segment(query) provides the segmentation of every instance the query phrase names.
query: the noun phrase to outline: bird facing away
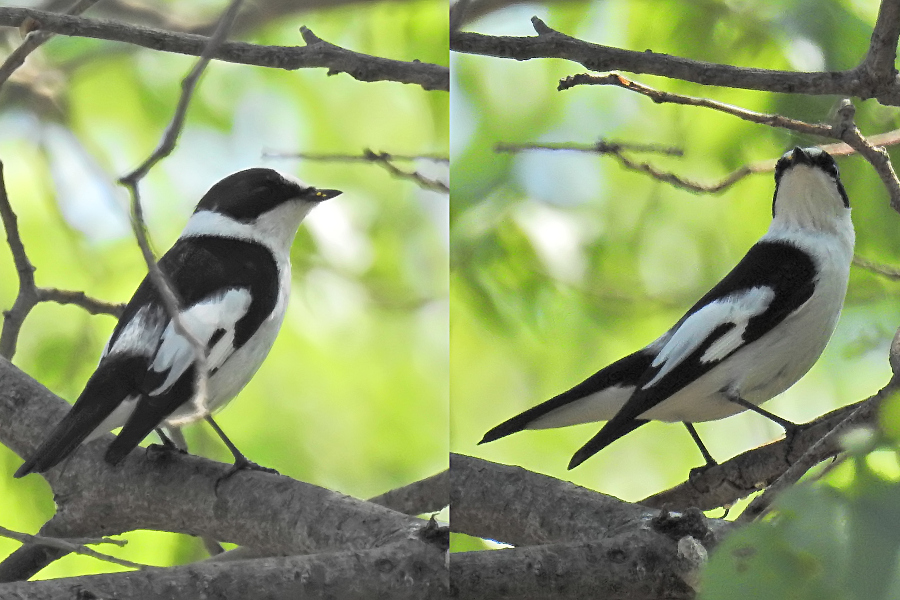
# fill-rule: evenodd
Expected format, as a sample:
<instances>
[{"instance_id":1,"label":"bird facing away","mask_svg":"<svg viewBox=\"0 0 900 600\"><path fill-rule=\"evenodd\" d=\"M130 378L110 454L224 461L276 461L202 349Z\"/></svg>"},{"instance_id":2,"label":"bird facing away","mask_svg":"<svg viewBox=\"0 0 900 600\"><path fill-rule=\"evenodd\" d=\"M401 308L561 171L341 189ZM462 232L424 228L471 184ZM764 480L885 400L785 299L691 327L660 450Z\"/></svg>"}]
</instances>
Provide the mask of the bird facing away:
<instances>
[{"instance_id":1,"label":"bird facing away","mask_svg":"<svg viewBox=\"0 0 900 600\"><path fill-rule=\"evenodd\" d=\"M257 371L273 344L283 320L290 289L290 248L302 220L317 203L341 194L338 190L318 189L270 169L252 168L232 174L215 184L200 201L176 243L159 259L159 266L179 299L181 323L206 346L208 377L205 405L210 412L222 407L240 391ZM205 417L234 454L236 468L251 465L206 414L197 414L194 398L197 372L195 350L176 329L153 281L146 276L126 306L102 354L99 364L72 408L13 476L47 471L72 453L81 443L121 426L122 430L108 448L104 457L110 464L117 464L148 435L163 424L180 425Z\"/></svg>"},{"instance_id":2,"label":"bird facing away","mask_svg":"<svg viewBox=\"0 0 900 600\"><path fill-rule=\"evenodd\" d=\"M487 432L480 443L486 443L525 429L553 428L598 421L608 421L595 436L573 455L569 470L623 436L651 420L684 422L709 465L715 464L690 423L722 419L748 409L769 417L791 431L797 426L761 409L759 405L788 389L804 375L818 359L835 329L846 293L855 237L850 217L849 201L833 157L818 148L793 148L777 161L771 226L743 259L669 330L646 347L607 366L569 390L510 419Z\"/></svg>"}]
</instances>

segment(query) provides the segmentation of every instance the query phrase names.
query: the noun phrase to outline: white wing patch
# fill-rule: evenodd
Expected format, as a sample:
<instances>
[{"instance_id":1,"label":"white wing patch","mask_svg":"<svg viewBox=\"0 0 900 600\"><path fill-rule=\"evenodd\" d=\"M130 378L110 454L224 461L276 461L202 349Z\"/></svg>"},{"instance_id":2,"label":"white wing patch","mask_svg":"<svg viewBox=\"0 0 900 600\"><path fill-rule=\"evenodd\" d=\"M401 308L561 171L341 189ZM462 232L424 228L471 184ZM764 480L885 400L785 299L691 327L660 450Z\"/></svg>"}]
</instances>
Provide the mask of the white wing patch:
<instances>
[{"instance_id":1,"label":"white wing patch","mask_svg":"<svg viewBox=\"0 0 900 600\"><path fill-rule=\"evenodd\" d=\"M652 367L662 367L653 379L644 385L642 389L649 388L675 369L679 365L693 352L705 342L714 330L724 324L733 324L734 326L711 344L700 358L700 362L711 362L720 360L743 345L743 336L750 319L764 312L771 303L775 295L774 290L767 286L758 286L723 297L705 306L688 317L669 338L652 363Z\"/></svg>"},{"instance_id":2,"label":"white wing patch","mask_svg":"<svg viewBox=\"0 0 900 600\"><path fill-rule=\"evenodd\" d=\"M150 356L156 348L158 340L167 319L163 307L147 305L136 312L122 330L111 347L108 342L101 355L101 359L107 355L126 354Z\"/></svg>"},{"instance_id":3,"label":"white wing patch","mask_svg":"<svg viewBox=\"0 0 900 600\"><path fill-rule=\"evenodd\" d=\"M227 290L198 302L181 313L182 323L200 340L207 346L216 331L221 330L225 332L212 348L208 348L208 368L212 370L220 366L234 350L235 324L246 314L251 302L251 293L245 287ZM187 339L178 334L174 329L173 323L169 322L161 336L162 341L151 366L152 370L158 373L167 372L166 378L158 388L152 391L150 395L158 395L174 384L194 362L194 351Z\"/></svg>"}]
</instances>

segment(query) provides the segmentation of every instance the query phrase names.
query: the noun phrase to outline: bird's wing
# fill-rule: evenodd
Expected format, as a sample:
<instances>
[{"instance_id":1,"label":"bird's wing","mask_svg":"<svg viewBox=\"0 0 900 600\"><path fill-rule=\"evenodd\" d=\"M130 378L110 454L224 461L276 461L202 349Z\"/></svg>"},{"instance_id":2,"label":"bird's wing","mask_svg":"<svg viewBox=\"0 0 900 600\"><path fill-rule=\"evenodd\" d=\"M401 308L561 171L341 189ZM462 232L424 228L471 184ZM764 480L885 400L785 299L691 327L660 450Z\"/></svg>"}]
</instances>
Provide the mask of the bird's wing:
<instances>
[{"instance_id":1,"label":"bird's wing","mask_svg":"<svg viewBox=\"0 0 900 600\"><path fill-rule=\"evenodd\" d=\"M272 312L278 300L279 288L279 273L274 258L268 250L257 244L231 239L204 237L178 242L160 261L161 268L182 300L181 321L206 347L209 373L214 374L235 351L246 342ZM170 414L193 397L195 376L195 352L189 341L178 332L168 318L140 389L142 396L121 432L107 450L106 459L113 464L119 461ZM157 288L147 279L140 286L159 303ZM110 355L117 351L117 340L111 343Z\"/></svg>"},{"instance_id":2,"label":"bird's wing","mask_svg":"<svg viewBox=\"0 0 900 600\"><path fill-rule=\"evenodd\" d=\"M122 432L109 449L117 460L123 457L169 414L193 396L193 352L186 340L176 333L156 287L146 276L124 310L103 352L99 365L70 411L15 474L17 478L31 472L44 472L58 463L83 441L128 398L136 398L137 404ZM209 367L219 368L235 349L243 345L272 311L278 296L278 268L270 252L260 245L232 239L200 237L178 241L158 262L182 302L182 319L207 346Z\"/></svg>"},{"instance_id":3,"label":"bird's wing","mask_svg":"<svg viewBox=\"0 0 900 600\"><path fill-rule=\"evenodd\" d=\"M777 241L759 241L730 273L696 303L670 331L646 372L642 375L635 391L619 412L584 446L573 457L568 468L573 468L623 435L634 429L633 423L639 416L665 400L748 344L760 338L805 304L814 292L817 273L815 264L808 254L790 243Z\"/></svg>"},{"instance_id":4,"label":"bird's wing","mask_svg":"<svg viewBox=\"0 0 900 600\"><path fill-rule=\"evenodd\" d=\"M574 387L504 422L487 432L479 443L487 443L525 429L559 427L575 424L609 419L633 393L637 381L649 367L655 354L649 347L621 359L604 368Z\"/></svg>"}]
</instances>

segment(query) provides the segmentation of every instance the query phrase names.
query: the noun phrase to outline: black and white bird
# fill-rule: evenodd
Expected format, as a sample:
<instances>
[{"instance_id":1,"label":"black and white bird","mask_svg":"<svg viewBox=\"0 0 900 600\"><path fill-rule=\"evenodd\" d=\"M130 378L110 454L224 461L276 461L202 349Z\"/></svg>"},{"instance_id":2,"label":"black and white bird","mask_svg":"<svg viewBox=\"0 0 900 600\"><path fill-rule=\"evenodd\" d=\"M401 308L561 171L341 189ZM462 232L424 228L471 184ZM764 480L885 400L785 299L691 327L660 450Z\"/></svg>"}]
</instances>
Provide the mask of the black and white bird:
<instances>
[{"instance_id":1,"label":"black and white bird","mask_svg":"<svg viewBox=\"0 0 900 600\"><path fill-rule=\"evenodd\" d=\"M759 405L788 389L802 377L820 357L837 324L846 293L855 239L848 198L833 157L818 148L793 148L776 162L773 218L769 229L729 274L699 300L670 330L641 350L607 366L573 388L514 417L485 433L482 444L525 429L553 428L606 420L604 427L573 456L568 467L573 468L618 439L651 420L684 423L709 464L715 464L690 423L722 419L749 408L772 419L791 432L797 426L761 409Z\"/></svg>"},{"instance_id":2,"label":"black and white bird","mask_svg":"<svg viewBox=\"0 0 900 600\"><path fill-rule=\"evenodd\" d=\"M273 344L282 323L291 286L290 249L300 223L316 204L340 194L337 190L319 189L267 168L252 168L232 174L215 184L202 198L177 241L160 259L159 266L180 299L180 319L185 328L206 346L208 379L204 405L209 411L199 415L194 400L197 374L195 348L177 331L154 282L146 276L125 308L101 356L100 363L70 411L15 473L15 477L50 470L84 442L120 426L122 430L108 448L104 459L116 465L152 431L166 424L180 426L195 419L206 418L235 456L235 468L251 465L208 416L236 396L258 370Z\"/></svg>"}]
</instances>

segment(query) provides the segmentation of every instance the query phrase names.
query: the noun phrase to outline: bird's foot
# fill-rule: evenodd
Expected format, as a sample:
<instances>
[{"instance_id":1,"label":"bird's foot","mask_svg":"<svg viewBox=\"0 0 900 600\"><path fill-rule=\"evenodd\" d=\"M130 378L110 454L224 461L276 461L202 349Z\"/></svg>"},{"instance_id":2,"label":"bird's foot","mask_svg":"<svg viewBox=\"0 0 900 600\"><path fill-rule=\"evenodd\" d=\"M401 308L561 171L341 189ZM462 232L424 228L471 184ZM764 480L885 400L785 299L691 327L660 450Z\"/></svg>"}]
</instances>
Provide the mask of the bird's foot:
<instances>
[{"instance_id":1,"label":"bird's foot","mask_svg":"<svg viewBox=\"0 0 900 600\"><path fill-rule=\"evenodd\" d=\"M791 464L788 458L793 452L794 443L797 436L810 426L809 424L797 424L790 422L781 425L785 428L785 437L786 447L785 458L789 465Z\"/></svg>"},{"instance_id":2,"label":"bird's foot","mask_svg":"<svg viewBox=\"0 0 900 600\"><path fill-rule=\"evenodd\" d=\"M168 443L164 442L160 444L154 443L146 447L146 456L152 461L158 461L168 459L175 455L186 455L187 451L178 447L170 442Z\"/></svg>"},{"instance_id":3,"label":"bird's foot","mask_svg":"<svg viewBox=\"0 0 900 600\"><path fill-rule=\"evenodd\" d=\"M248 470L251 471L257 471L279 475L281 474L275 469L262 466L241 456L228 470L228 471L217 480L215 487L217 492L219 485L226 481L239 472Z\"/></svg>"},{"instance_id":4,"label":"bird's foot","mask_svg":"<svg viewBox=\"0 0 900 600\"><path fill-rule=\"evenodd\" d=\"M242 460L236 460L229 471L225 476L230 476L242 470L246 470L259 471L279 475L281 474L275 469L263 466L249 460L242 456Z\"/></svg>"}]
</instances>

